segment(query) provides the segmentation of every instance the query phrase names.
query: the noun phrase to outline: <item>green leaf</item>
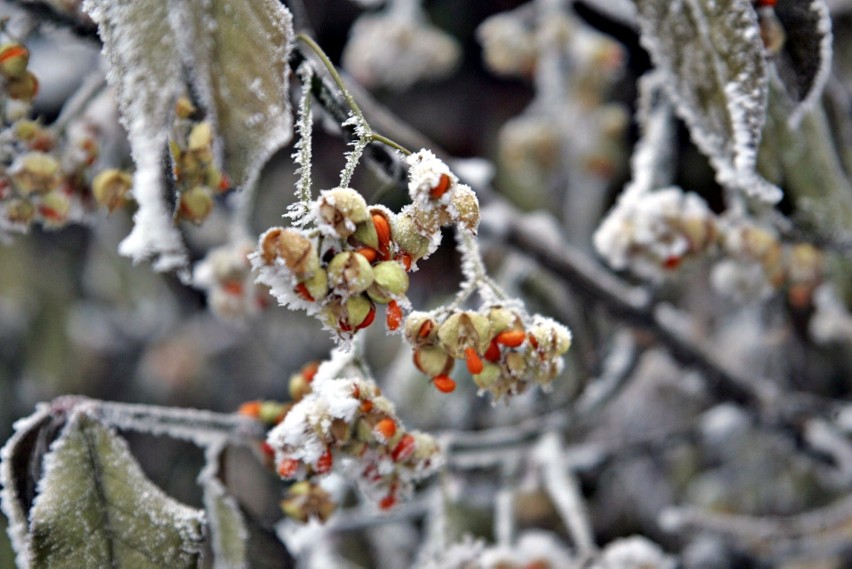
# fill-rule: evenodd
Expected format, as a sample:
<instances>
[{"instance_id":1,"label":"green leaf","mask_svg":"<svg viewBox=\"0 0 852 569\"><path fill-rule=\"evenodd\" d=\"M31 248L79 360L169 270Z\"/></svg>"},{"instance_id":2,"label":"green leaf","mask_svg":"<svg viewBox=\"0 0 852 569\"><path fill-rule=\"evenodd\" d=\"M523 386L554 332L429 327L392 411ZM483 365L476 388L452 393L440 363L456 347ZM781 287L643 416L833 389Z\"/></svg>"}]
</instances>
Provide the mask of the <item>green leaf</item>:
<instances>
[{"instance_id":1,"label":"green leaf","mask_svg":"<svg viewBox=\"0 0 852 569\"><path fill-rule=\"evenodd\" d=\"M716 171L719 182L727 186L741 189L751 195L770 202L780 200L781 191L755 174L756 153L765 118L768 83L767 68L755 12L749 0L636 0L643 45L647 48L656 66L666 77L666 85L678 115L686 122L694 142L710 160Z\"/></svg>"},{"instance_id":2,"label":"green leaf","mask_svg":"<svg viewBox=\"0 0 852 569\"><path fill-rule=\"evenodd\" d=\"M173 2L173 10L182 10L181 21L188 24L187 29L178 35L181 50L189 59L187 63L193 83L222 140L222 168L240 187L252 186L262 166L274 152L292 139L292 121L288 95L289 55L294 35L291 15L278 0L219 0L190 2L180 0Z\"/></svg>"},{"instance_id":3,"label":"green leaf","mask_svg":"<svg viewBox=\"0 0 852 569\"><path fill-rule=\"evenodd\" d=\"M84 567L146 569L196 567L204 534L204 517L201 512L183 505L167 496L148 480L130 453L125 442L108 429L81 412L76 412L70 418L60 437L54 443L44 461L44 472L30 516L32 568L78 569Z\"/></svg>"}]
</instances>

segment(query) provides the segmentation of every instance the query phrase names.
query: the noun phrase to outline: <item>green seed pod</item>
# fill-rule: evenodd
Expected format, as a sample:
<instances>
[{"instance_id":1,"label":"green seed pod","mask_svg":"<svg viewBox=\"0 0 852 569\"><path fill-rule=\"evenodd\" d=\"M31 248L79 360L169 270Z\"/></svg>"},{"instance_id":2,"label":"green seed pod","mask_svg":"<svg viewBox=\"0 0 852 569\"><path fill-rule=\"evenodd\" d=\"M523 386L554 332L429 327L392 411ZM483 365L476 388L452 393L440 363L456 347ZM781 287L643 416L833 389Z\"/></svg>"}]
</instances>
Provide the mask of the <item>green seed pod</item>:
<instances>
[{"instance_id":1,"label":"green seed pod","mask_svg":"<svg viewBox=\"0 0 852 569\"><path fill-rule=\"evenodd\" d=\"M213 198L211 190L204 186L196 186L181 193L178 214L181 219L197 224L199 224L205 220L212 210L213 206Z\"/></svg>"},{"instance_id":2,"label":"green seed pod","mask_svg":"<svg viewBox=\"0 0 852 569\"><path fill-rule=\"evenodd\" d=\"M39 83L35 75L29 71L25 71L22 76L8 79L6 87L8 96L12 99L27 102L34 100L38 92L39 87Z\"/></svg>"},{"instance_id":3,"label":"green seed pod","mask_svg":"<svg viewBox=\"0 0 852 569\"><path fill-rule=\"evenodd\" d=\"M20 120L16 121L13 127L15 135L19 140L25 141L29 141L34 138L42 131L42 125L37 121L25 119Z\"/></svg>"},{"instance_id":4,"label":"green seed pod","mask_svg":"<svg viewBox=\"0 0 852 569\"><path fill-rule=\"evenodd\" d=\"M63 191L55 190L43 195L42 195L37 209L42 219L43 223L49 226L57 226L64 225L67 219L71 206L70 198Z\"/></svg>"},{"instance_id":5,"label":"green seed pod","mask_svg":"<svg viewBox=\"0 0 852 569\"><path fill-rule=\"evenodd\" d=\"M503 307L493 307L488 311L487 316L491 326L491 333L493 337L502 332L509 329L522 327L521 319L516 313Z\"/></svg>"},{"instance_id":6,"label":"green seed pod","mask_svg":"<svg viewBox=\"0 0 852 569\"><path fill-rule=\"evenodd\" d=\"M16 42L2 44L4 45L0 46L0 74L8 79L23 77L27 69L29 58L29 52L27 48L21 44Z\"/></svg>"},{"instance_id":7,"label":"green seed pod","mask_svg":"<svg viewBox=\"0 0 852 569\"><path fill-rule=\"evenodd\" d=\"M437 341L438 326L437 321L426 313L416 311L410 313L405 321L404 330L404 334L407 341L414 346L419 346L433 344Z\"/></svg>"},{"instance_id":8,"label":"green seed pod","mask_svg":"<svg viewBox=\"0 0 852 569\"><path fill-rule=\"evenodd\" d=\"M486 317L471 311L457 312L452 315L439 327L438 336L441 343L448 353L456 359L465 358L465 348L472 348L478 353L485 353L491 341L490 324Z\"/></svg>"},{"instance_id":9,"label":"green seed pod","mask_svg":"<svg viewBox=\"0 0 852 569\"><path fill-rule=\"evenodd\" d=\"M311 240L295 230L276 227L268 230L260 237L260 250L265 263L272 264L276 258L282 258L288 268L299 278L306 277L313 274L319 267L319 258Z\"/></svg>"},{"instance_id":10,"label":"green seed pod","mask_svg":"<svg viewBox=\"0 0 852 569\"><path fill-rule=\"evenodd\" d=\"M345 303L346 315L346 319L349 326L354 329L364 323L371 311L375 311L375 308L370 300L364 295L358 295L349 297Z\"/></svg>"},{"instance_id":11,"label":"green seed pod","mask_svg":"<svg viewBox=\"0 0 852 569\"><path fill-rule=\"evenodd\" d=\"M409 277L403 266L398 261L386 261L379 263L373 267L374 284L389 295L394 296L404 295L407 291L409 287Z\"/></svg>"},{"instance_id":12,"label":"green seed pod","mask_svg":"<svg viewBox=\"0 0 852 569\"><path fill-rule=\"evenodd\" d=\"M195 125L191 130L187 140L187 148L189 152L199 152L206 153L212 148L213 140L213 134L212 125L206 121L202 121Z\"/></svg>"},{"instance_id":13,"label":"green seed pod","mask_svg":"<svg viewBox=\"0 0 852 569\"><path fill-rule=\"evenodd\" d=\"M454 363L452 357L441 348L436 346L434 347L423 347L417 348L414 352L413 359L416 366L419 370L430 377L446 374L452 369Z\"/></svg>"},{"instance_id":14,"label":"green seed pod","mask_svg":"<svg viewBox=\"0 0 852 569\"><path fill-rule=\"evenodd\" d=\"M263 401L260 405L259 414L258 418L267 425L275 425L284 413L286 408L284 404L273 401Z\"/></svg>"},{"instance_id":15,"label":"green seed pod","mask_svg":"<svg viewBox=\"0 0 852 569\"><path fill-rule=\"evenodd\" d=\"M373 282L374 277L372 268L366 258L359 254L351 252L343 252L336 255L327 266L329 282L332 288L345 295L356 295L367 290Z\"/></svg>"},{"instance_id":16,"label":"green seed pod","mask_svg":"<svg viewBox=\"0 0 852 569\"><path fill-rule=\"evenodd\" d=\"M5 215L8 221L19 224L29 225L32 221L36 212L35 208L30 201L17 198L7 201L5 209Z\"/></svg>"},{"instance_id":17,"label":"green seed pod","mask_svg":"<svg viewBox=\"0 0 852 569\"><path fill-rule=\"evenodd\" d=\"M473 376L473 380L478 387L482 389L487 389L493 385L501 376L502 372L499 366L489 362L484 363L482 372Z\"/></svg>"},{"instance_id":18,"label":"green seed pod","mask_svg":"<svg viewBox=\"0 0 852 569\"><path fill-rule=\"evenodd\" d=\"M132 177L129 173L116 169L108 169L99 173L94 179L92 183L92 192L96 201L107 208L109 212L112 212L126 203L128 194L132 185Z\"/></svg>"},{"instance_id":19,"label":"green seed pod","mask_svg":"<svg viewBox=\"0 0 852 569\"><path fill-rule=\"evenodd\" d=\"M306 279L303 283L307 289L312 298L316 301L324 299L328 293L328 279L327 272L321 268L317 268L310 278Z\"/></svg>"},{"instance_id":20,"label":"green seed pod","mask_svg":"<svg viewBox=\"0 0 852 569\"><path fill-rule=\"evenodd\" d=\"M452 207L456 210L456 219L458 223L469 231L475 234L479 225L480 217L480 212L478 199L472 189L465 185L458 185L453 193L451 203Z\"/></svg>"},{"instance_id":21,"label":"green seed pod","mask_svg":"<svg viewBox=\"0 0 852 569\"><path fill-rule=\"evenodd\" d=\"M517 377L521 376L525 371L527 367L526 359L523 354L516 352L510 352L505 355L505 364L510 373L514 376Z\"/></svg>"},{"instance_id":22,"label":"green seed pod","mask_svg":"<svg viewBox=\"0 0 852 569\"><path fill-rule=\"evenodd\" d=\"M197 110L190 99L185 96L180 96L175 104L175 112L177 117L183 119L187 119L197 112Z\"/></svg>"},{"instance_id":23,"label":"green seed pod","mask_svg":"<svg viewBox=\"0 0 852 569\"><path fill-rule=\"evenodd\" d=\"M13 184L19 193L26 195L35 193L44 194L58 187L61 181L60 163L53 156L42 152L30 152L17 158L12 165L9 170Z\"/></svg>"},{"instance_id":24,"label":"green seed pod","mask_svg":"<svg viewBox=\"0 0 852 569\"><path fill-rule=\"evenodd\" d=\"M362 244L377 250L379 246L378 241L378 236L372 219L367 219L369 220L357 224L356 229L352 237Z\"/></svg>"},{"instance_id":25,"label":"green seed pod","mask_svg":"<svg viewBox=\"0 0 852 569\"><path fill-rule=\"evenodd\" d=\"M392 237L394 241L400 249L411 256L413 262L415 262L428 254L431 244L430 238L421 234L410 215L410 209L391 218L391 227Z\"/></svg>"},{"instance_id":26,"label":"green seed pod","mask_svg":"<svg viewBox=\"0 0 852 569\"><path fill-rule=\"evenodd\" d=\"M312 392L312 389L309 381L300 373L295 373L290 376L288 384L288 389L291 399L297 402L304 398L307 395Z\"/></svg>"},{"instance_id":27,"label":"green seed pod","mask_svg":"<svg viewBox=\"0 0 852 569\"><path fill-rule=\"evenodd\" d=\"M364 418L357 419L355 430L355 436L358 441L365 442L372 442L375 438L372 424Z\"/></svg>"},{"instance_id":28,"label":"green seed pod","mask_svg":"<svg viewBox=\"0 0 852 569\"><path fill-rule=\"evenodd\" d=\"M346 239L356 231L357 225L368 221L370 217L365 199L353 188L336 188L321 192L318 202L318 216L322 224L329 228L333 234L342 239Z\"/></svg>"}]
</instances>

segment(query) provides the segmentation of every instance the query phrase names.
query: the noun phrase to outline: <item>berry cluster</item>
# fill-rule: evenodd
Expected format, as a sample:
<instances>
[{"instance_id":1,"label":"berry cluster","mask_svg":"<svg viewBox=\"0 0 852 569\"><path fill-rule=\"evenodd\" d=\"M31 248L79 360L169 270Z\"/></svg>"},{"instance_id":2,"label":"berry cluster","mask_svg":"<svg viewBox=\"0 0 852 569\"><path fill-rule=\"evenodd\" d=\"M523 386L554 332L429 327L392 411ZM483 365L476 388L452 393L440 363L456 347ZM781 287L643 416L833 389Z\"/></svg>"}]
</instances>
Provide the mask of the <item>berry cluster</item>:
<instances>
[{"instance_id":1,"label":"berry cluster","mask_svg":"<svg viewBox=\"0 0 852 569\"><path fill-rule=\"evenodd\" d=\"M443 317L421 312L412 312L405 322L405 337L414 349L413 360L418 369L432 378L433 385L441 392L452 392L457 384L449 375L456 359L465 361L467 369L478 387L490 393L495 400L523 392L532 381L546 387L558 375L563 365L562 355L570 348L571 335L567 328L548 318L537 315L530 318L519 311L495 305L480 312L468 311L455 311Z\"/></svg>"},{"instance_id":2,"label":"berry cluster","mask_svg":"<svg viewBox=\"0 0 852 569\"><path fill-rule=\"evenodd\" d=\"M214 136L211 124L198 118L198 111L187 97L180 97L175 106L175 123L170 143L174 178L179 195L175 218L198 224L204 221L213 209L215 195L228 190L231 186L228 178L220 172L214 163Z\"/></svg>"},{"instance_id":3,"label":"berry cluster","mask_svg":"<svg viewBox=\"0 0 852 569\"><path fill-rule=\"evenodd\" d=\"M254 278L248 256L254 249L254 243L248 239L235 242L210 250L203 260L196 265L193 272L193 285L205 291L207 295L208 304L213 312L220 317L227 320L240 321L255 314L268 305L270 300L266 287L254 283Z\"/></svg>"},{"instance_id":4,"label":"berry cluster","mask_svg":"<svg viewBox=\"0 0 852 569\"><path fill-rule=\"evenodd\" d=\"M290 389L297 402L291 406L284 407L281 421L270 432L267 439L268 449L274 453L276 470L282 478L308 480L330 473L334 465L340 465L343 472L355 478L362 490L378 502L380 508L389 509L412 490L414 482L434 473L441 463L438 444L431 436L420 432L406 430L397 417L392 403L386 399L373 381L359 378L328 378L317 376L315 367L311 366L291 378ZM300 491L299 496L310 495Z\"/></svg>"},{"instance_id":5,"label":"berry cluster","mask_svg":"<svg viewBox=\"0 0 852 569\"><path fill-rule=\"evenodd\" d=\"M294 228L272 227L259 238L259 250L249 256L260 282L267 285L280 304L314 314L341 340L350 339L354 333L374 323L377 304L386 305L386 326L389 331L399 330L403 317L403 309L409 305L406 295L409 285L408 272L415 270L417 261L427 257L439 246L442 226L458 223L468 230L475 230L479 220L478 201L470 188L459 183L444 164L426 150L409 157L409 189L413 202L397 214L382 206L369 206L357 190L342 187L323 191L309 208L314 228Z\"/></svg>"},{"instance_id":6,"label":"berry cluster","mask_svg":"<svg viewBox=\"0 0 852 569\"><path fill-rule=\"evenodd\" d=\"M94 206L89 184L90 170L98 155L97 128L83 120L72 121L59 134L30 118L32 103L38 92L38 80L28 68L29 52L25 46L16 41L0 45L0 115L2 122L0 133L0 232L25 232L35 223L51 229L61 227L70 221L81 221Z\"/></svg>"}]
</instances>

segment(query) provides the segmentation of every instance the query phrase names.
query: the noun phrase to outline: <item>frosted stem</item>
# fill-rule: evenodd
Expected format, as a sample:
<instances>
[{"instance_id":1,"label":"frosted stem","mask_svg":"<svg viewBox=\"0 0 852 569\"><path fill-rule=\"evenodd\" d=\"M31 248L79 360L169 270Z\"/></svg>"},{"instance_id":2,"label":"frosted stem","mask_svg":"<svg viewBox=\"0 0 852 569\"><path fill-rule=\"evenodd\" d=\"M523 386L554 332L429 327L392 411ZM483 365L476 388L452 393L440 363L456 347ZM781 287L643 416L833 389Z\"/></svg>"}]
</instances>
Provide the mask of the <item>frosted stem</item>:
<instances>
[{"instance_id":1,"label":"frosted stem","mask_svg":"<svg viewBox=\"0 0 852 569\"><path fill-rule=\"evenodd\" d=\"M538 445L535 452L536 458L542 466L545 487L566 527L569 531L579 553L583 556L588 556L594 553L597 548L594 541L590 520L577 483L566 467L562 459L562 445L556 432L551 432L544 435Z\"/></svg>"},{"instance_id":2,"label":"frosted stem","mask_svg":"<svg viewBox=\"0 0 852 569\"><path fill-rule=\"evenodd\" d=\"M299 137L293 157L299 165L298 172L299 176L295 193L297 201L289 206L286 216L294 220L294 225L305 225L308 221L312 198L312 128L313 124L311 110L311 81L313 77L313 70L309 63L305 62L298 69L298 73L302 81L302 92L298 112L297 132Z\"/></svg>"}]
</instances>

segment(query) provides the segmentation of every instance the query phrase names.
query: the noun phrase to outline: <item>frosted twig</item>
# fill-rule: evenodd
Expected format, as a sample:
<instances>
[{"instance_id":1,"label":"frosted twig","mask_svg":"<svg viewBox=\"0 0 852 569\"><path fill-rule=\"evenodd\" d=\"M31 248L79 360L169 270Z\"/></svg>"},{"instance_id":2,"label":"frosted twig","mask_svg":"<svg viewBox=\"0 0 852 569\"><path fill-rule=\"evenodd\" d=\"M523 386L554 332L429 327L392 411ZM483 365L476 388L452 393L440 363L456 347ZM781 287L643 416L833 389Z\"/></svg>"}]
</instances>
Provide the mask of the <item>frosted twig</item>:
<instances>
[{"instance_id":1,"label":"frosted twig","mask_svg":"<svg viewBox=\"0 0 852 569\"><path fill-rule=\"evenodd\" d=\"M311 111L311 99L312 93L310 87L313 76L313 69L307 62L303 62L298 68L297 72L302 82L302 93L298 110L297 132L299 140L296 144L296 152L292 155L299 167L297 171L299 176L295 192L297 201L289 206L286 216L293 220L294 225L301 226L307 223L311 207L312 195L312 133L313 121Z\"/></svg>"},{"instance_id":2,"label":"frosted twig","mask_svg":"<svg viewBox=\"0 0 852 569\"><path fill-rule=\"evenodd\" d=\"M691 507L674 508L664 511L660 518L660 524L666 531L689 534L708 532L720 536L759 557L766 559L777 560L794 557L799 558L828 558L849 548L849 529L852 525L852 496L846 496L824 507L787 517L758 517L710 512Z\"/></svg>"},{"instance_id":3,"label":"frosted twig","mask_svg":"<svg viewBox=\"0 0 852 569\"><path fill-rule=\"evenodd\" d=\"M542 437L535 450L534 455L536 460L542 467L545 487L566 527L569 531L579 554L583 557L588 557L597 550L587 510L582 498L578 485L564 461L560 460L563 455L561 442L558 434L554 432L549 432Z\"/></svg>"},{"instance_id":4,"label":"frosted twig","mask_svg":"<svg viewBox=\"0 0 852 569\"><path fill-rule=\"evenodd\" d=\"M511 488L503 485L498 492L495 500L494 531L497 544L507 546L511 545L513 541L515 532L514 513L514 497Z\"/></svg>"}]
</instances>

